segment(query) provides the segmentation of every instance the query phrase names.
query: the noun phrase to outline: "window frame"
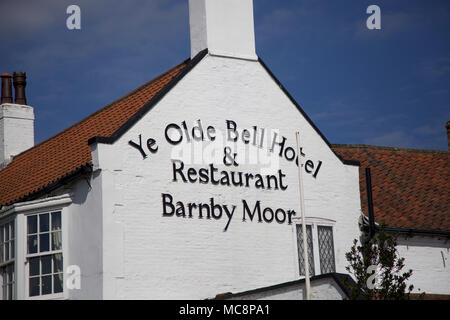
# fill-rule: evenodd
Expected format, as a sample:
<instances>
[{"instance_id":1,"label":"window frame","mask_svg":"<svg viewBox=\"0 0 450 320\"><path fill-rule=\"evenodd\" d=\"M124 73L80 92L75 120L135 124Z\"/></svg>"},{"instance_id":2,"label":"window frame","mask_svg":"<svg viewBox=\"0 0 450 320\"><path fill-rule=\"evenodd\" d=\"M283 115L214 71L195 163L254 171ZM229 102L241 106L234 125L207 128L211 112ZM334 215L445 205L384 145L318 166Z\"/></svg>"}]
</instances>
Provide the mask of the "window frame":
<instances>
[{"instance_id":1,"label":"window frame","mask_svg":"<svg viewBox=\"0 0 450 320\"><path fill-rule=\"evenodd\" d=\"M316 276L322 274L321 269L320 257L319 246L318 227L331 227L333 236L333 251L335 271L336 272L337 263L336 258L336 238L335 227L336 221L330 219L314 217L305 217L305 223L307 226L311 226L313 249L314 267ZM299 263L298 248L297 225L301 227L302 223L301 215L298 217L294 217L292 222L295 241L295 252L297 264L297 276L304 279L305 275L300 275L300 268Z\"/></svg>"},{"instance_id":2,"label":"window frame","mask_svg":"<svg viewBox=\"0 0 450 320\"><path fill-rule=\"evenodd\" d=\"M38 210L32 210L23 214L23 243L24 247L23 252L24 266L25 264L24 273L24 299L31 300L36 300L67 299L67 291L65 288L65 277L66 255L67 231L64 212L64 207L54 207L50 206L48 207L44 207ZM62 292L46 294L41 294L34 296L30 296L30 259L47 256L52 256L51 263L52 272L48 275L52 277L58 273L53 273L53 256L56 254L62 254L62 274L63 278L62 282ZM60 225L61 239L61 248L57 250L52 250L52 245L51 235L52 233L51 218L49 218L49 231L45 232L40 232L39 227L39 217L37 224L37 233L32 233L32 235L37 235L37 253L28 253L28 217L33 216L37 216L48 213L50 217L53 212L60 212L61 220L60 218L61 227ZM49 233L49 250L44 252L39 252L40 243L39 238L40 233ZM42 278L41 261L40 264L40 268L38 278ZM53 290L53 279L52 281L52 292Z\"/></svg>"},{"instance_id":3,"label":"window frame","mask_svg":"<svg viewBox=\"0 0 450 320\"><path fill-rule=\"evenodd\" d=\"M14 238L11 237L11 228L8 232L9 236L7 241L9 248L8 250L10 259L0 262L0 276L1 274L0 292L1 300L13 300L17 299L17 242L17 228L16 215L11 215L9 216L1 217L0 222L0 228L3 228L6 224L10 229L9 225L12 223L14 231ZM6 287L12 282L12 295L11 299L7 299L3 296L5 283L3 277L3 268L7 268L12 265L13 282L6 281ZM5 232L0 231L0 253L3 257L4 252L3 248ZM14 243L11 251L11 244L12 240ZM13 258L11 258L11 253L13 253Z\"/></svg>"},{"instance_id":4,"label":"window frame","mask_svg":"<svg viewBox=\"0 0 450 320\"><path fill-rule=\"evenodd\" d=\"M306 228L308 247L308 258L309 256L309 252L311 249L309 246L308 235L308 230L311 230L311 239L312 250L311 252L313 261L308 261L309 269L309 273L310 277L315 275L316 265L315 253L314 251L315 247L314 230L311 224L306 223ZM304 277L305 277L305 274L301 274L300 271L300 259L304 260L304 256L300 258L299 251L299 244L304 241L303 240L299 241L299 230L302 230L302 224L300 223L296 225L297 254L298 268L299 276ZM310 269L312 265L313 269Z\"/></svg>"},{"instance_id":5,"label":"window frame","mask_svg":"<svg viewBox=\"0 0 450 320\"><path fill-rule=\"evenodd\" d=\"M69 245L69 215L71 205L73 201L73 194L70 192L39 199L28 201L15 203L9 206L0 208L0 220L5 221L8 219L15 219L15 286L15 299L26 300L30 299L43 300L55 299L60 300L69 298L69 290L63 286L63 295L54 297L48 295L33 297L28 297L28 288L27 279L28 275L27 266L25 258L27 249L26 219L26 215L52 211L61 211L62 239L63 263L63 272L67 269L68 262L70 258Z\"/></svg>"},{"instance_id":6,"label":"window frame","mask_svg":"<svg viewBox=\"0 0 450 320\"><path fill-rule=\"evenodd\" d=\"M318 250L319 250L319 254L318 259L319 257L320 273L323 274L327 274L321 271L325 268L322 264L322 253L320 250L320 243L319 228L330 228L331 230L331 237L332 235L331 242L332 254L334 271L328 272L326 273L331 273L336 272L336 268L335 241L335 235L334 228L335 227L327 225L319 224L317 226L317 243L319 247Z\"/></svg>"}]
</instances>

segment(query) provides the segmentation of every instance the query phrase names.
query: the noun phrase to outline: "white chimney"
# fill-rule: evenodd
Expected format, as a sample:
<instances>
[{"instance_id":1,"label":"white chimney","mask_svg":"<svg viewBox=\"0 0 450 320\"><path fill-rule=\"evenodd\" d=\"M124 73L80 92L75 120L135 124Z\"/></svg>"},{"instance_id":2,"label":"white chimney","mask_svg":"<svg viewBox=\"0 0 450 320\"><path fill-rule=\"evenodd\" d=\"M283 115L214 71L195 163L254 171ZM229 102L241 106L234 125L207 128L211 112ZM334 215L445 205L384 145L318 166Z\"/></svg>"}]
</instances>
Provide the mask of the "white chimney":
<instances>
[{"instance_id":1,"label":"white chimney","mask_svg":"<svg viewBox=\"0 0 450 320\"><path fill-rule=\"evenodd\" d=\"M191 49L191 58L204 49L208 48L209 54L237 58L254 60L258 59L255 52L254 19L253 21L253 0L189 0L189 13L190 27Z\"/></svg>"},{"instance_id":2,"label":"white chimney","mask_svg":"<svg viewBox=\"0 0 450 320\"><path fill-rule=\"evenodd\" d=\"M1 75L2 81L2 92L0 108L0 169L10 161L12 157L34 146L34 109L30 106L26 105L25 89L26 83L26 77L25 73L14 73L15 100L12 104L12 98L11 75L5 73Z\"/></svg>"}]
</instances>

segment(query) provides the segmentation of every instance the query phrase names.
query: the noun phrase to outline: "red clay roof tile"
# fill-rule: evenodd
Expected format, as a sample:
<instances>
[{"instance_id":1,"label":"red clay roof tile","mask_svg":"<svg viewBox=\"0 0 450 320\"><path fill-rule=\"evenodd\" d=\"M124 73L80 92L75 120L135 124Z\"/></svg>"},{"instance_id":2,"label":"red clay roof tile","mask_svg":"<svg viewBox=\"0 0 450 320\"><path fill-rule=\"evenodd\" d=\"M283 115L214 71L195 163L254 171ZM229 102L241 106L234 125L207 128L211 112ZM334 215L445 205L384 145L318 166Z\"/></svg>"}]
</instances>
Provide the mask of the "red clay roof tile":
<instances>
[{"instance_id":1,"label":"red clay roof tile","mask_svg":"<svg viewBox=\"0 0 450 320\"><path fill-rule=\"evenodd\" d=\"M25 199L30 196L67 176L74 172L92 164L91 150L88 144L89 139L96 136L108 137L121 127L124 123L138 111L179 73L186 67L188 61L186 61L135 90L118 100L103 108L51 138L18 155L4 168L0 170L0 206L7 205Z\"/></svg>"},{"instance_id":2,"label":"red clay roof tile","mask_svg":"<svg viewBox=\"0 0 450 320\"><path fill-rule=\"evenodd\" d=\"M445 151L421 150L405 149L357 145L333 145L333 149L343 158L361 161L360 175L361 208L367 216L367 199L365 179L365 167L371 168L374 210L375 222L380 223L384 222L389 226L400 228L445 231L450 231L450 153Z\"/></svg>"}]
</instances>

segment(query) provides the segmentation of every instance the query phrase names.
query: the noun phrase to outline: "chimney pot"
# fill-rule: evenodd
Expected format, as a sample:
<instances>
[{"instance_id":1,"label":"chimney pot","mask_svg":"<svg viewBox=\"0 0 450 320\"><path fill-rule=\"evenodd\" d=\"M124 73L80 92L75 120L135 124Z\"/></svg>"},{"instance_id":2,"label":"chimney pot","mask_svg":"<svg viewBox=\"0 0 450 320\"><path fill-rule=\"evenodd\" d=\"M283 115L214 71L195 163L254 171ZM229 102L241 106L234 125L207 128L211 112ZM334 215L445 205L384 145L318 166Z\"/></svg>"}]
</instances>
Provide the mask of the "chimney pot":
<instances>
[{"instance_id":1,"label":"chimney pot","mask_svg":"<svg viewBox=\"0 0 450 320\"><path fill-rule=\"evenodd\" d=\"M12 76L7 73L3 73L0 75L1 79L1 99L0 104L8 103L12 103L12 89L11 80Z\"/></svg>"},{"instance_id":2,"label":"chimney pot","mask_svg":"<svg viewBox=\"0 0 450 320\"><path fill-rule=\"evenodd\" d=\"M13 77L13 82L15 90L15 103L18 104L25 105L27 104L25 92L26 82L26 73L24 72L14 72Z\"/></svg>"}]
</instances>

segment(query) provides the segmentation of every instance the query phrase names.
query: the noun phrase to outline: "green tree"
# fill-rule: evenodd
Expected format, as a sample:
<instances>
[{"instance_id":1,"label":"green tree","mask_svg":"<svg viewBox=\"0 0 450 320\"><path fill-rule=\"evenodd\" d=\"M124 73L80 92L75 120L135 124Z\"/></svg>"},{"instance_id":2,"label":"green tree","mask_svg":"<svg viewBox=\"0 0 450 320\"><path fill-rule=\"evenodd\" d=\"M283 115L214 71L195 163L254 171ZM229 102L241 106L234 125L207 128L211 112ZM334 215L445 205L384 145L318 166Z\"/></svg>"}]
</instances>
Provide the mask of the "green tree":
<instances>
[{"instance_id":1,"label":"green tree","mask_svg":"<svg viewBox=\"0 0 450 320\"><path fill-rule=\"evenodd\" d=\"M411 285L407 288L407 281L412 274L412 269L402 273L404 266L404 258L399 257L397 249L396 250L398 236L386 231L382 225L372 238L364 240L360 243L355 239L352 247L350 251L346 253L346 258L350 265L345 268L353 275L356 280L356 285L347 284L351 292L350 299L385 300L406 300L410 299L410 293L415 286Z\"/></svg>"}]
</instances>

